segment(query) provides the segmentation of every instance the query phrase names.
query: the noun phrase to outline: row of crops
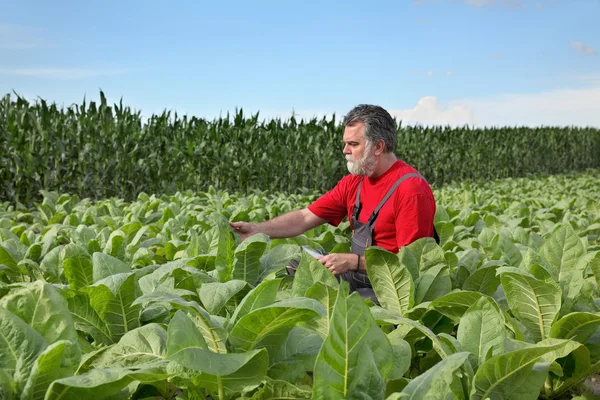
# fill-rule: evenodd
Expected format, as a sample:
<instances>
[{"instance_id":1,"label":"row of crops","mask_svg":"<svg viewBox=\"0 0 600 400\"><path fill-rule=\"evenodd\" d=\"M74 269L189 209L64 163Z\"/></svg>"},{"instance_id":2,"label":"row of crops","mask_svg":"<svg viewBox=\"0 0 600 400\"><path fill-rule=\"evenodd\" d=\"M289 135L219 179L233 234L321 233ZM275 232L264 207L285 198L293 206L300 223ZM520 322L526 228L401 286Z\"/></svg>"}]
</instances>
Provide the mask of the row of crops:
<instances>
[{"instance_id":1,"label":"row of crops","mask_svg":"<svg viewBox=\"0 0 600 400\"><path fill-rule=\"evenodd\" d=\"M146 119L121 103L110 106L100 91L100 102L88 101L62 109L43 100L32 103L9 94L0 99L0 201L20 202L27 205L42 201L39 190L49 190L61 193L76 193L83 197L102 199L115 196L132 202L140 192L172 194L184 190L207 191L212 186L220 190L248 194L254 189L298 193L302 189L328 191L347 171L342 152L343 128L339 118L303 121L293 119L261 121L258 115L246 116L240 111L211 121L164 112ZM524 128L512 127L482 129L441 127L433 128L403 126L398 128L398 156L419 170L430 183L438 187L454 181L495 179L541 173L548 174L600 167L600 130L595 128L557 127Z\"/></svg>"},{"instance_id":2,"label":"row of crops","mask_svg":"<svg viewBox=\"0 0 600 400\"><path fill-rule=\"evenodd\" d=\"M318 194L287 195L271 193L236 195L212 189L200 193L186 192L160 196L142 193L131 203L119 198L94 201L67 194L44 192L42 201L27 209L10 202L0 203L0 398L7 399L344 399L571 399L585 392L585 379L600 371L600 203L600 171L592 170L537 179L509 179L478 184L463 183L434 190L438 205L435 223L442 240L422 239L394 254L375 247L366 251L367 267L379 302L366 301L339 282L320 263L300 251L299 244L338 253L349 251L349 226L347 220L338 227L321 226L293 239L274 239L259 234L241 242L227 221L262 221L309 204ZM302 260L294 278L285 274L285 267L292 258Z\"/></svg>"}]
</instances>

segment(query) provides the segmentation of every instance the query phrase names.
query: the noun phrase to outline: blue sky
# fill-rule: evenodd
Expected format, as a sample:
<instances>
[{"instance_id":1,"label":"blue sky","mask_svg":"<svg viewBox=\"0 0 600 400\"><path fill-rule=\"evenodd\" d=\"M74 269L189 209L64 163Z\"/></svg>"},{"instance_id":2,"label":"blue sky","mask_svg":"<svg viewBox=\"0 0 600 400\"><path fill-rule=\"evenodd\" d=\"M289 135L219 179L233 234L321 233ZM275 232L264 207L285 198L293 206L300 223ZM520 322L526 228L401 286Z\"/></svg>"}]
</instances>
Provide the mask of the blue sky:
<instances>
[{"instance_id":1,"label":"blue sky","mask_svg":"<svg viewBox=\"0 0 600 400\"><path fill-rule=\"evenodd\" d=\"M41 97L65 106L87 99L98 99L99 88L113 101L122 101L148 115L167 109L211 119L240 107L249 112L259 111L263 117L289 117L293 111L306 118L334 113L340 116L358 103L380 104L405 123L471 125L600 125L600 0L467 0L333 1L172 2L144 1L0 1L0 95L14 91L29 98Z\"/></svg>"}]
</instances>

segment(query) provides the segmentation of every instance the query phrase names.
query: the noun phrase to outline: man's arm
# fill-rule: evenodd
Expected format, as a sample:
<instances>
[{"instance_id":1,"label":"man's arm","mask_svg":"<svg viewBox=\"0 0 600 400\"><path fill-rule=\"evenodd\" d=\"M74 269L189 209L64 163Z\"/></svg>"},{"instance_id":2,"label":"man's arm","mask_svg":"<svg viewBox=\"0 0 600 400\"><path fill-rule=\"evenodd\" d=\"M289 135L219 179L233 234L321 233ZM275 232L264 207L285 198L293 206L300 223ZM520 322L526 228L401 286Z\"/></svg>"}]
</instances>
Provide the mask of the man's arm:
<instances>
[{"instance_id":1,"label":"man's arm","mask_svg":"<svg viewBox=\"0 0 600 400\"><path fill-rule=\"evenodd\" d=\"M265 222L259 223L236 222L230 223L234 230L241 235L242 240L257 233L263 233L272 238L287 238L297 236L328 221L321 218L312 213L307 207L301 210L292 211Z\"/></svg>"}]
</instances>

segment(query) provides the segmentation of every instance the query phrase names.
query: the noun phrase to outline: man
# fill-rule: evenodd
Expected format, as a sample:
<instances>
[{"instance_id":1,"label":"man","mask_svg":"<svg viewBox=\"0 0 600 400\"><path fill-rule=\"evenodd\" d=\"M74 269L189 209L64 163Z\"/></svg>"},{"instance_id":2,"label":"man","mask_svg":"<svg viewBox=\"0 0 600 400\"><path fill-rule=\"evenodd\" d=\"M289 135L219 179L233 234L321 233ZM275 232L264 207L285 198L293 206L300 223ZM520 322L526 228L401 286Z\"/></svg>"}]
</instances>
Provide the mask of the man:
<instances>
[{"instance_id":1,"label":"man","mask_svg":"<svg viewBox=\"0 0 600 400\"><path fill-rule=\"evenodd\" d=\"M366 271L364 249L370 246L379 246L395 253L403 246L423 237L435 237L434 220L436 205L430 186L416 170L395 156L396 138L396 126L390 114L381 107L372 105L358 105L344 117L343 152L346 156L348 169L351 174L342 178L334 188L302 210L293 211L263 223L237 222L230 224L243 240L249 236L261 232L273 238L292 238L326 222L336 227L347 216L353 229L352 253L331 254L319 257L319 261L333 273L350 282L351 289L371 287Z\"/></svg>"}]
</instances>

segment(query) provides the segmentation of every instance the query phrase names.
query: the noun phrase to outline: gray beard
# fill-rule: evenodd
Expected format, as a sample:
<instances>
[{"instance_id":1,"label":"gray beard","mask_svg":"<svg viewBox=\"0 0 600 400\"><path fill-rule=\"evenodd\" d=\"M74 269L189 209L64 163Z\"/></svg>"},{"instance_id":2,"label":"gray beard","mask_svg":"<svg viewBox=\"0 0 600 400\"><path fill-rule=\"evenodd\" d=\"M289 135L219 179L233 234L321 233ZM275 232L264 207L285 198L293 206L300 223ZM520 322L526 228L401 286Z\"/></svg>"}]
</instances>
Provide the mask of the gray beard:
<instances>
[{"instance_id":1,"label":"gray beard","mask_svg":"<svg viewBox=\"0 0 600 400\"><path fill-rule=\"evenodd\" d=\"M352 161L347 161L347 167L349 172L354 175L361 176L370 176L374 172L376 165L376 159L369 146L366 150L365 154L360 160Z\"/></svg>"}]
</instances>

